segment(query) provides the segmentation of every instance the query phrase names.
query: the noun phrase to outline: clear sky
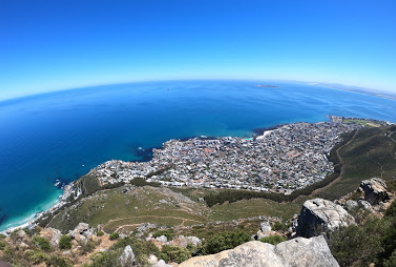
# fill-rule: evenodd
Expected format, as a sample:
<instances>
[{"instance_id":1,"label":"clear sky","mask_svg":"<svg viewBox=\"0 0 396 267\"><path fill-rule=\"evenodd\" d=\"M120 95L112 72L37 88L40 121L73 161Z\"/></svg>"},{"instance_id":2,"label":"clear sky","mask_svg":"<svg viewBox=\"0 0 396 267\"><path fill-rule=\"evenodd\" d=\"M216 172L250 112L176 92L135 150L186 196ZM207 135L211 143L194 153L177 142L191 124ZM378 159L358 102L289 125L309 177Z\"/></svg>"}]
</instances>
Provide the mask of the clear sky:
<instances>
[{"instance_id":1,"label":"clear sky","mask_svg":"<svg viewBox=\"0 0 396 267\"><path fill-rule=\"evenodd\" d=\"M94 85L146 80L198 79L277 79L326 82L333 82L368 87L396 92L396 0L239 0L126 0L0 0L0 100L48 91Z\"/></svg>"}]
</instances>

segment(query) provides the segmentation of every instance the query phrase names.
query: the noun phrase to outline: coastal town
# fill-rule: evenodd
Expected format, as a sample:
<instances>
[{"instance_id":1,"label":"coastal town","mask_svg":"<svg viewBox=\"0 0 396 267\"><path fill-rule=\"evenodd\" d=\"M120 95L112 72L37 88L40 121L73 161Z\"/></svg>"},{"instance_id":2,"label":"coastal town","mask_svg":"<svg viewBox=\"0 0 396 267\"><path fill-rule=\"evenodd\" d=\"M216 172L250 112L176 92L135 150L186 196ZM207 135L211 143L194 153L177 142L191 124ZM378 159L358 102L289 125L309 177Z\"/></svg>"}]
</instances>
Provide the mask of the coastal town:
<instances>
[{"instance_id":1,"label":"coastal town","mask_svg":"<svg viewBox=\"0 0 396 267\"><path fill-rule=\"evenodd\" d=\"M365 127L377 127L395 124L390 122L366 119L329 116L330 121L315 123L296 123L281 125L268 129L260 130L258 134L251 138L224 137L216 138L210 138L203 136L183 141L179 140L171 140L164 143L162 149L153 149L153 156L151 160L144 162L129 162L118 160L108 161L91 170L88 174L91 179L98 179L101 186L110 185L111 187L129 183L134 179L139 178L165 186L199 188L221 188L276 192L287 194L321 180L334 171L333 163L328 160L329 153L337 143L342 141L341 134ZM33 227L41 219L58 210L72 199L78 199L82 193L81 188L74 182L62 186L63 194L59 197L59 201L48 210L37 213L34 219L18 227ZM9 233L13 231L14 227L6 229Z\"/></svg>"},{"instance_id":2,"label":"coastal town","mask_svg":"<svg viewBox=\"0 0 396 267\"><path fill-rule=\"evenodd\" d=\"M157 182L165 186L190 187L247 189L259 191L274 191L289 194L294 190L302 188L321 180L333 172L333 163L328 160L329 151L341 140L340 134L364 127L360 124L351 122L345 123L340 117L332 117L331 121L315 123L294 123L280 126L274 129L265 131L260 135L250 138L223 137L219 138L196 138L185 141L171 140L165 143L162 149L154 149L152 161L144 162L126 162L118 160L109 161L100 165L91 172L99 179L102 184L128 183L135 178L142 178L150 182Z\"/></svg>"}]
</instances>

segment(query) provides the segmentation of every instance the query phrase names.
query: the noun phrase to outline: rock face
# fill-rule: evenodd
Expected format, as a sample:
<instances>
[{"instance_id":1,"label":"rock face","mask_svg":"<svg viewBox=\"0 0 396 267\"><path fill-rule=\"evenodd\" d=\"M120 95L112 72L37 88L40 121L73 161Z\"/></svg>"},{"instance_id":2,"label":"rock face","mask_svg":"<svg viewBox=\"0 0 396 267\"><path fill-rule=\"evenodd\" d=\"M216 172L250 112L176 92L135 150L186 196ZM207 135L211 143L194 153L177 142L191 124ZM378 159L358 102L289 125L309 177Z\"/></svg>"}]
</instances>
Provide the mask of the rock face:
<instances>
[{"instance_id":1,"label":"rock face","mask_svg":"<svg viewBox=\"0 0 396 267\"><path fill-rule=\"evenodd\" d=\"M70 230L68 235L76 240L77 242L81 243L85 243L89 240L88 239L95 241L97 240L97 239L94 228L90 228L88 224L84 223L79 223L75 228L75 229L71 231Z\"/></svg>"},{"instance_id":2,"label":"rock face","mask_svg":"<svg viewBox=\"0 0 396 267\"><path fill-rule=\"evenodd\" d=\"M380 203L380 202L384 202L390 199L390 197L387 191L387 187L385 182L382 180L378 178L373 178L371 179L362 181L360 185L361 190L364 191L365 196L365 200L371 204L372 205L376 205Z\"/></svg>"},{"instance_id":3,"label":"rock face","mask_svg":"<svg viewBox=\"0 0 396 267\"><path fill-rule=\"evenodd\" d=\"M298 219L298 225L296 231L297 236L310 237L317 235L324 231L333 231L338 228L344 226L354 225L355 221L353 217L343 208L339 205L327 200L317 198L312 200L307 200L304 204Z\"/></svg>"},{"instance_id":4,"label":"rock face","mask_svg":"<svg viewBox=\"0 0 396 267\"><path fill-rule=\"evenodd\" d=\"M192 258L180 264L179 267L215 267L219 266L238 267L242 266L263 267L324 267L338 267L338 264L332 255L328 246L323 236L319 236L308 239L302 237L283 242L275 246L257 241L252 241L239 246L234 249L223 251L217 254Z\"/></svg>"},{"instance_id":5,"label":"rock face","mask_svg":"<svg viewBox=\"0 0 396 267\"><path fill-rule=\"evenodd\" d=\"M135 256L131 247L132 246L128 246L130 245L126 246L121 256L120 255L119 261L122 267L129 267L133 266L133 265L135 261Z\"/></svg>"},{"instance_id":6,"label":"rock face","mask_svg":"<svg viewBox=\"0 0 396 267\"><path fill-rule=\"evenodd\" d=\"M60 230L52 228L45 228L40 231L40 236L46 238L50 240L50 242L51 246L55 247L59 246L59 243L61 236L62 235Z\"/></svg>"},{"instance_id":7,"label":"rock face","mask_svg":"<svg viewBox=\"0 0 396 267\"><path fill-rule=\"evenodd\" d=\"M201 245L202 241L198 237L192 236L188 236L186 237L182 235L178 235L180 236L174 238L173 240L169 242L170 244L170 245L182 247L186 248L189 244L196 247L196 246Z\"/></svg>"},{"instance_id":8,"label":"rock face","mask_svg":"<svg viewBox=\"0 0 396 267\"><path fill-rule=\"evenodd\" d=\"M256 234L256 236L254 236L254 239L258 240L265 237L269 236L271 233L272 228L271 227L270 223L267 221L260 223L260 229Z\"/></svg>"}]
</instances>

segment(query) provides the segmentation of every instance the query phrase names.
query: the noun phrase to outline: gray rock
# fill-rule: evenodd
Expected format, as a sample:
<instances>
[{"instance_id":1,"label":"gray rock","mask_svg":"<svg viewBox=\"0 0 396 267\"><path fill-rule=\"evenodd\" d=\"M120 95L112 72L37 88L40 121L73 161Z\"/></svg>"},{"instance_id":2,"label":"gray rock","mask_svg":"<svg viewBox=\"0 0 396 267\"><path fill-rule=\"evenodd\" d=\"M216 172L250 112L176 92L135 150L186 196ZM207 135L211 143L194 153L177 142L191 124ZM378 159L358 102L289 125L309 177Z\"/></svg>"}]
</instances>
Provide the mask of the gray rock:
<instances>
[{"instance_id":1,"label":"gray rock","mask_svg":"<svg viewBox=\"0 0 396 267\"><path fill-rule=\"evenodd\" d=\"M167 244L167 240L168 241L166 236L162 235L158 237L157 236L156 240L165 244L166 242Z\"/></svg>"},{"instance_id":2,"label":"gray rock","mask_svg":"<svg viewBox=\"0 0 396 267\"><path fill-rule=\"evenodd\" d=\"M16 233L16 238L13 238L13 242L16 244L20 242L28 243L30 242L30 238L29 237L24 230L18 230Z\"/></svg>"},{"instance_id":3,"label":"gray rock","mask_svg":"<svg viewBox=\"0 0 396 267\"><path fill-rule=\"evenodd\" d=\"M355 209L360 206L358 205L357 201L349 200L347 201L346 201L343 207L348 211L350 211Z\"/></svg>"},{"instance_id":4,"label":"gray rock","mask_svg":"<svg viewBox=\"0 0 396 267\"><path fill-rule=\"evenodd\" d=\"M19 243L19 248L23 249L24 250L29 248L29 245L28 245L22 241L22 242Z\"/></svg>"},{"instance_id":5,"label":"gray rock","mask_svg":"<svg viewBox=\"0 0 396 267\"><path fill-rule=\"evenodd\" d=\"M359 207L366 210L371 210L372 208L371 204L368 202L364 200L360 200L357 202Z\"/></svg>"},{"instance_id":6,"label":"gray rock","mask_svg":"<svg viewBox=\"0 0 396 267\"><path fill-rule=\"evenodd\" d=\"M164 260L161 259L161 260L157 262L157 263L152 266L154 267L173 267L170 265L166 264Z\"/></svg>"},{"instance_id":7,"label":"gray rock","mask_svg":"<svg viewBox=\"0 0 396 267\"><path fill-rule=\"evenodd\" d=\"M334 230L344 226L355 225L355 221L353 217L343 208L339 205L327 200L318 198L311 200L307 200L303 205L300 215L298 219L298 225L296 229L296 236L310 237L321 234L326 231L334 231Z\"/></svg>"},{"instance_id":8,"label":"gray rock","mask_svg":"<svg viewBox=\"0 0 396 267\"><path fill-rule=\"evenodd\" d=\"M197 246L199 245L203 242L197 237L193 236L189 236L185 237L184 235L180 235L176 237L171 241L168 243L173 246L184 247L185 249L188 245Z\"/></svg>"},{"instance_id":9,"label":"gray rock","mask_svg":"<svg viewBox=\"0 0 396 267\"><path fill-rule=\"evenodd\" d=\"M82 222L78 224L74 229L74 230L69 231L69 236L72 236L70 237L75 238L76 236L76 234L80 234L80 235L84 233L86 231L88 231L89 227L89 225L85 223L82 223Z\"/></svg>"},{"instance_id":10,"label":"gray rock","mask_svg":"<svg viewBox=\"0 0 396 267\"><path fill-rule=\"evenodd\" d=\"M52 228L45 228L40 231L40 236L46 238L51 241L50 242L51 246L55 247L59 246L59 244L61 236L62 235L60 230Z\"/></svg>"},{"instance_id":11,"label":"gray rock","mask_svg":"<svg viewBox=\"0 0 396 267\"><path fill-rule=\"evenodd\" d=\"M388 195L386 183L382 180L378 178L373 178L369 180L365 180L361 182L360 187L364 192L365 194L365 200L369 202L372 205L376 205L382 202L388 201L390 198L389 193Z\"/></svg>"},{"instance_id":12,"label":"gray rock","mask_svg":"<svg viewBox=\"0 0 396 267\"><path fill-rule=\"evenodd\" d=\"M265 233L267 233L271 232L272 229L270 223L268 221L260 223L260 230Z\"/></svg>"},{"instance_id":13,"label":"gray rock","mask_svg":"<svg viewBox=\"0 0 396 267\"><path fill-rule=\"evenodd\" d=\"M196 247L197 246L201 245L202 244L202 240L199 238L195 236L188 236L186 237L188 244L189 244Z\"/></svg>"},{"instance_id":14,"label":"gray rock","mask_svg":"<svg viewBox=\"0 0 396 267\"><path fill-rule=\"evenodd\" d=\"M130 245L126 246L122 254L118 259L122 267L129 267L133 266L133 265L135 261L135 256L131 247L132 246L128 246Z\"/></svg>"},{"instance_id":15,"label":"gray rock","mask_svg":"<svg viewBox=\"0 0 396 267\"><path fill-rule=\"evenodd\" d=\"M155 255L151 254L150 253L148 260L149 264L154 265L157 263L158 263L158 259Z\"/></svg>"},{"instance_id":16,"label":"gray rock","mask_svg":"<svg viewBox=\"0 0 396 267\"><path fill-rule=\"evenodd\" d=\"M266 237L270 235L272 229L270 223L267 221L265 222L260 223L260 230L257 232L255 237L253 238L257 240L258 240L262 238Z\"/></svg>"},{"instance_id":17,"label":"gray rock","mask_svg":"<svg viewBox=\"0 0 396 267\"><path fill-rule=\"evenodd\" d=\"M330 250L323 236L319 236L308 239L304 238L297 238L287 241L281 243L276 246L256 241L252 241L241 245L234 249L223 251L217 254L213 255L194 257L180 264L178 267L202 267L206 266L215 267L225 266L230 267L251 266L260 267L339 267Z\"/></svg>"}]
</instances>

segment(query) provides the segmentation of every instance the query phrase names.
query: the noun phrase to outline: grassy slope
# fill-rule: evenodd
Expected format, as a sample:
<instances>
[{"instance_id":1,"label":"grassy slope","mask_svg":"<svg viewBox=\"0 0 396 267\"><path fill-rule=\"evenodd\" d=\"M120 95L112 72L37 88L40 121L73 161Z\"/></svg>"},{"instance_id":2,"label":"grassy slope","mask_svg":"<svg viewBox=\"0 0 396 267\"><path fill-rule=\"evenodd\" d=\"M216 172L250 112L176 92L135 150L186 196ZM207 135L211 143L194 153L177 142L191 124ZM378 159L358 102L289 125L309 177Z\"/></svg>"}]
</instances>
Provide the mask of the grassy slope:
<instances>
[{"instance_id":1,"label":"grassy slope","mask_svg":"<svg viewBox=\"0 0 396 267\"><path fill-rule=\"evenodd\" d=\"M203 196L205 190L178 189L174 191L183 192L183 195L166 188L157 188L146 186L144 187L136 187L132 190L125 192L125 187L116 188L97 192L84 199L78 207L70 207L59 213L52 221L49 226L64 230L65 231L73 229L80 222L85 222L95 227L99 224L104 224L105 231L112 232L125 225L125 230L131 231L136 228L136 224L145 223L150 223L167 226L185 226L203 224L210 222L221 221L230 221L242 218L252 217L261 215L281 217L287 219L300 211L300 205L290 203L282 204L263 199L258 199L246 200L230 204L221 205L217 205L212 208L207 207L204 203L198 201L199 197ZM184 195L186 195L197 201L183 201ZM160 200L167 200L166 204L160 203Z\"/></svg>"},{"instance_id":2,"label":"grassy slope","mask_svg":"<svg viewBox=\"0 0 396 267\"><path fill-rule=\"evenodd\" d=\"M396 130L396 126L388 126L390 127L372 128L361 129L350 142L339 149L338 151L342 164L343 164L341 178L335 183L319 193L318 196L328 199L333 200L341 197L356 189L362 180L369 179L373 177L379 177L388 181L396 180L396 166L394 133Z\"/></svg>"}]
</instances>

